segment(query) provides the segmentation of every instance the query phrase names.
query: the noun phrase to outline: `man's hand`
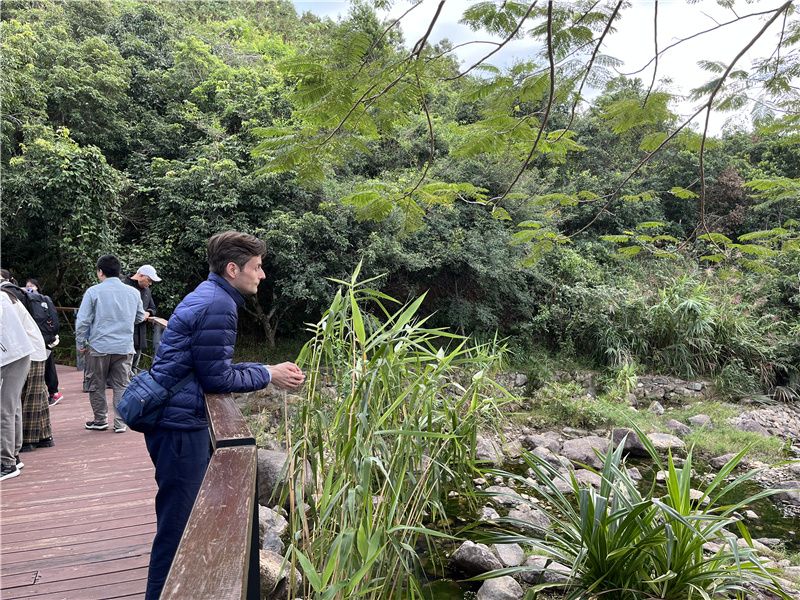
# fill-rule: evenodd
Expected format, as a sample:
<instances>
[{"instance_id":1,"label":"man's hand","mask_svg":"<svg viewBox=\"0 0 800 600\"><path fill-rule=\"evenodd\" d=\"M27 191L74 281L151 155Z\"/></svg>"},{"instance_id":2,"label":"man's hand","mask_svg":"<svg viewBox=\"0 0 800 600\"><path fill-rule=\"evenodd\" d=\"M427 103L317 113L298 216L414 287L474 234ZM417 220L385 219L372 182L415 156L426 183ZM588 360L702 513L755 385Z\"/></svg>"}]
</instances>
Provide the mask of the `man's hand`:
<instances>
[{"instance_id":1,"label":"man's hand","mask_svg":"<svg viewBox=\"0 0 800 600\"><path fill-rule=\"evenodd\" d=\"M88 351L88 347L84 347L86 346L78 348L78 351L82 354L86 353Z\"/></svg>"},{"instance_id":2,"label":"man's hand","mask_svg":"<svg viewBox=\"0 0 800 600\"><path fill-rule=\"evenodd\" d=\"M301 369L295 364L291 362L284 362L277 365L268 366L271 376L271 382L278 387L291 390L295 390L301 386L305 380L305 376Z\"/></svg>"},{"instance_id":3,"label":"man's hand","mask_svg":"<svg viewBox=\"0 0 800 600\"><path fill-rule=\"evenodd\" d=\"M144 319L145 321L151 316L150 312L146 311L144 313Z\"/></svg>"}]
</instances>

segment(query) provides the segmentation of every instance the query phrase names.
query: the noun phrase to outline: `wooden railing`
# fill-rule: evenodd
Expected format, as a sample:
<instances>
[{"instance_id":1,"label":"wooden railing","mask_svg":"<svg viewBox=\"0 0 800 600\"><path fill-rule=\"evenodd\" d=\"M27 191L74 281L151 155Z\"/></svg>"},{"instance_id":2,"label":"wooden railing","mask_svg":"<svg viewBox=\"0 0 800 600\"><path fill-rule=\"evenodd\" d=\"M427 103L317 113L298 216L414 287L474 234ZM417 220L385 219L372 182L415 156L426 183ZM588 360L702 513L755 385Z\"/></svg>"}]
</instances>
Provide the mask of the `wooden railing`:
<instances>
[{"instance_id":1,"label":"wooden railing","mask_svg":"<svg viewBox=\"0 0 800 600\"><path fill-rule=\"evenodd\" d=\"M241 413L230 395L206 395L207 412L214 451L161 595L161 599L258 600L260 592L258 521L258 503L256 499L257 451L254 439Z\"/></svg>"}]
</instances>

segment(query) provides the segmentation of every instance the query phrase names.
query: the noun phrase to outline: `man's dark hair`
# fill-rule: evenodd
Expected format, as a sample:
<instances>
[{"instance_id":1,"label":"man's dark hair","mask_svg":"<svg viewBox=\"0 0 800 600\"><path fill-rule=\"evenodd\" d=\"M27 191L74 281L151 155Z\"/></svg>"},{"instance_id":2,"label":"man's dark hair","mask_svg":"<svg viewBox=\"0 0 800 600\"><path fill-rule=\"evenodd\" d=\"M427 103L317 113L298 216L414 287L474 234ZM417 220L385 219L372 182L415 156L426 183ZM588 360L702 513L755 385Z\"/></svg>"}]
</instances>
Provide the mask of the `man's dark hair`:
<instances>
[{"instance_id":1,"label":"man's dark hair","mask_svg":"<svg viewBox=\"0 0 800 600\"><path fill-rule=\"evenodd\" d=\"M240 268L244 268L245 264L254 257L262 257L266 252L266 244L261 240L249 234L235 231L227 231L216 234L209 239L207 247L208 261L211 272L223 276L227 265L232 261Z\"/></svg>"},{"instance_id":2,"label":"man's dark hair","mask_svg":"<svg viewBox=\"0 0 800 600\"><path fill-rule=\"evenodd\" d=\"M99 270L107 277L118 277L121 271L121 266L120 262L116 256L109 254L100 257L97 262L96 267Z\"/></svg>"},{"instance_id":3,"label":"man's dark hair","mask_svg":"<svg viewBox=\"0 0 800 600\"><path fill-rule=\"evenodd\" d=\"M31 283L36 287L39 292L39 293L43 293L42 288L37 278L35 278L30 277L26 279L26 286L27 288L27 283Z\"/></svg>"}]
</instances>

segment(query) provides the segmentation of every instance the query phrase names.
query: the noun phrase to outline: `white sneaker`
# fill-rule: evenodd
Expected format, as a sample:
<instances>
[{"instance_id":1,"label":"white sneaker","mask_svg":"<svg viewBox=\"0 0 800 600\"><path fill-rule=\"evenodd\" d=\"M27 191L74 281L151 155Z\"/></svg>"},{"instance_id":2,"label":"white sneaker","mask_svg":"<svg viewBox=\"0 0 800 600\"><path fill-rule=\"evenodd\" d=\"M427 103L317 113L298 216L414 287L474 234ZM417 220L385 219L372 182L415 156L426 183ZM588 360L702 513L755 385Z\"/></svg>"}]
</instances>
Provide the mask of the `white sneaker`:
<instances>
[{"instance_id":1,"label":"white sneaker","mask_svg":"<svg viewBox=\"0 0 800 600\"><path fill-rule=\"evenodd\" d=\"M114 427L114 432L117 433L123 433L127 431L127 427L126 426L123 426L119 427Z\"/></svg>"},{"instance_id":2,"label":"white sneaker","mask_svg":"<svg viewBox=\"0 0 800 600\"><path fill-rule=\"evenodd\" d=\"M12 478L19 476L22 473L16 465L13 467L2 467L2 470L0 470L0 481Z\"/></svg>"}]
</instances>

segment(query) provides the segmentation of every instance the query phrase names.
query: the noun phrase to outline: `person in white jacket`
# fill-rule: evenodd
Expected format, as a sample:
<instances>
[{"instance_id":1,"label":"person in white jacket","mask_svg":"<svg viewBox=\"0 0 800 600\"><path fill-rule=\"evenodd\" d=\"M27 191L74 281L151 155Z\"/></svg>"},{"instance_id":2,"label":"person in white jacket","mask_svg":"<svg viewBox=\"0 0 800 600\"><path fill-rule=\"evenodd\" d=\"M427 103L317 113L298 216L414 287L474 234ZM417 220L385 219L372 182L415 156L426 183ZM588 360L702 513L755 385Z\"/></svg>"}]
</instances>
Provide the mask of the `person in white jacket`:
<instances>
[{"instance_id":1,"label":"person in white jacket","mask_svg":"<svg viewBox=\"0 0 800 600\"><path fill-rule=\"evenodd\" d=\"M19 300L0 285L0 345L0 481L20 475L18 454L22 445L22 416L21 395L32 360L42 360L47 357L44 341L36 323Z\"/></svg>"}]
</instances>

